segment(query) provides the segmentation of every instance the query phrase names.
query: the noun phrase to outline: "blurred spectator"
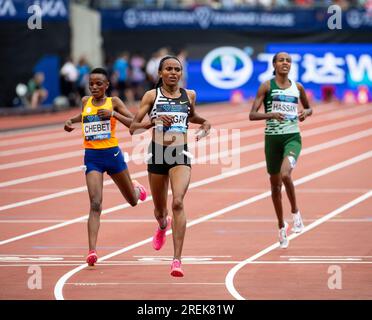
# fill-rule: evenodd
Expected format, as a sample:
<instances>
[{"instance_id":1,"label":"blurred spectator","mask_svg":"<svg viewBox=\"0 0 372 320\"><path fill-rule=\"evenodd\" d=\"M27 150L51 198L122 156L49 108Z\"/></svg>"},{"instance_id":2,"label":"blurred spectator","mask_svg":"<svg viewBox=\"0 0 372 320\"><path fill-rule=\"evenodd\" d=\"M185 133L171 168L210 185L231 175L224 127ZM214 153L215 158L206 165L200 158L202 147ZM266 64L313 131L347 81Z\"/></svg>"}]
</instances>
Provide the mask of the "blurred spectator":
<instances>
[{"instance_id":1,"label":"blurred spectator","mask_svg":"<svg viewBox=\"0 0 372 320\"><path fill-rule=\"evenodd\" d=\"M367 12L371 15L372 13L372 0L365 0L363 4L364 7Z\"/></svg>"},{"instance_id":2,"label":"blurred spectator","mask_svg":"<svg viewBox=\"0 0 372 320\"><path fill-rule=\"evenodd\" d=\"M271 9L273 5L273 1L271 0L258 0L258 5L263 8L266 9Z\"/></svg>"},{"instance_id":3,"label":"blurred spectator","mask_svg":"<svg viewBox=\"0 0 372 320\"><path fill-rule=\"evenodd\" d=\"M349 2L346 0L334 0L333 2L334 4L339 6L339 8L340 6L342 10L347 10L349 7Z\"/></svg>"},{"instance_id":4,"label":"blurred spectator","mask_svg":"<svg viewBox=\"0 0 372 320\"><path fill-rule=\"evenodd\" d=\"M112 77L114 86L116 89L120 98L125 101L132 103L134 99L133 96L133 92L129 86L129 81L128 77L129 73L129 56L128 52L123 52L115 61L113 67L113 73Z\"/></svg>"},{"instance_id":5,"label":"blurred spectator","mask_svg":"<svg viewBox=\"0 0 372 320\"><path fill-rule=\"evenodd\" d=\"M106 69L106 70L108 74L108 78L110 83L107 92L107 96L117 96L119 95L116 89L116 84L113 69L113 65L115 60L113 56L109 53L105 56L104 68Z\"/></svg>"},{"instance_id":6,"label":"blurred spectator","mask_svg":"<svg viewBox=\"0 0 372 320\"><path fill-rule=\"evenodd\" d=\"M34 110L38 108L47 97L48 95L48 91L43 87L43 83L45 78L44 73L40 72L38 72L34 74L34 75L29 81L27 87L27 98L30 103L29 108Z\"/></svg>"},{"instance_id":7,"label":"blurred spectator","mask_svg":"<svg viewBox=\"0 0 372 320\"><path fill-rule=\"evenodd\" d=\"M166 48L160 48L159 50L155 52L147 63L146 68L146 74L152 88L154 88L158 80L158 70L160 59L168 54L169 54L169 50Z\"/></svg>"},{"instance_id":8,"label":"blurred spectator","mask_svg":"<svg viewBox=\"0 0 372 320\"><path fill-rule=\"evenodd\" d=\"M134 99L139 100L141 99L145 91L145 82L146 78L145 69L146 62L143 56L139 53L136 53L131 57L130 62L130 83L132 88L134 92Z\"/></svg>"},{"instance_id":9,"label":"blurred spectator","mask_svg":"<svg viewBox=\"0 0 372 320\"><path fill-rule=\"evenodd\" d=\"M305 8L309 8L313 6L314 4L314 0L295 0L295 4L298 6Z\"/></svg>"},{"instance_id":10,"label":"blurred spectator","mask_svg":"<svg viewBox=\"0 0 372 320\"><path fill-rule=\"evenodd\" d=\"M187 57L187 53L186 49L181 49L177 55L177 57L180 61L182 66L183 66L183 74L182 78L179 83L179 86L185 88L187 87L188 72Z\"/></svg>"},{"instance_id":11,"label":"blurred spectator","mask_svg":"<svg viewBox=\"0 0 372 320\"><path fill-rule=\"evenodd\" d=\"M274 0L273 3L273 7L283 8L287 8L290 7L291 4L289 0Z\"/></svg>"},{"instance_id":12,"label":"blurred spectator","mask_svg":"<svg viewBox=\"0 0 372 320\"><path fill-rule=\"evenodd\" d=\"M77 88L79 95L79 101L84 95L89 95L89 90L88 92L89 86L89 73L91 69L89 65L85 56L82 56L79 60L77 67L78 75L77 84Z\"/></svg>"},{"instance_id":13,"label":"blurred spectator","mask_svg":"<svg viewBox=\"0 0 372 320\"><path fill-rule=\"evenodd\" d=\"M60 72L61 80L60 85L61 83L61 94L65 96L69 99L70 105L71 106L77 105L79 103L77 98L76 82L79 76L79 73L76 67L73 63L71 58L69 57L66 61L62 67Z\"/></svg>"}]
</instances>

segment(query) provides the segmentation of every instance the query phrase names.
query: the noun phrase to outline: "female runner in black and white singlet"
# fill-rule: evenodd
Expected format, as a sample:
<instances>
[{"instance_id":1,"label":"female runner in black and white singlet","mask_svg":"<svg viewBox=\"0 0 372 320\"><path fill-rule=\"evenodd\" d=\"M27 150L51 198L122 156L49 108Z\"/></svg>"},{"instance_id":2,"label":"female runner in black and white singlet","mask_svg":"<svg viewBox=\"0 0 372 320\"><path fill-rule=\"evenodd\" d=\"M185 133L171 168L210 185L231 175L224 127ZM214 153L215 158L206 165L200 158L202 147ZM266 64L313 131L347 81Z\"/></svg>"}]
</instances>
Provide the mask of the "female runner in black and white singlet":
<instances>
[{"instance_id":1,"label":"female runner in black and white singlet","mask_svg":"<svg viewBox=\"0 0 372 320\"><path fill-rule=\"evenodd\" d=\"M187 131L189 122L201 124L196 139L198 140L209 133L211 124L195 112L195 91L179 88L179 82L182 76L182 66L179 60L173 56L166 56L160 61L158 70L159 80L155 89L147 91L142 99L139 110L132 123L130 129L131 135L153 127L152 139L149 149L148 171L151 190L155 209L154 213L159 225L153 238L153 246L155 250L160 250L164 245L166 238L166 232L172 225L174 249L174 259L171 266L171 276L182 277L184 273L181 267L181 256L186 227L186 218L184 210L183 201L189 185L191 173L190 157L187 146ZM170 181L173 197L172 205L173 219L168 215L167 200L169 181ZM141 122L148 113L150 120Z\"/></svg>"}]
</instances>

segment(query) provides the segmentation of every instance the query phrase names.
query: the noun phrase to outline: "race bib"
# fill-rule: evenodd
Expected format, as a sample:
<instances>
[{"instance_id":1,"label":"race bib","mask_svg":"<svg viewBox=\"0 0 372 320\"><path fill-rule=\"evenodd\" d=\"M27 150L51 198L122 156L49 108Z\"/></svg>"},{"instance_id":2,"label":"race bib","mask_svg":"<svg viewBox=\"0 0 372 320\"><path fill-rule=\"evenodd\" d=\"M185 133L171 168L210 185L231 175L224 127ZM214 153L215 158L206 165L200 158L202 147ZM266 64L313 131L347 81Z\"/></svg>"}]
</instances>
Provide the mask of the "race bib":
<instances>
[{"instance_id":1,"label":"race bib","mask_svg":"<svg viewBox=\"0 0 372 320\"><path fill-rule=\"evenodd\" d=\"M187 111L185 112L164 112L163 110L159 110L157 113L158 116L163 115L167 115L173 118L172 123L170 127L164 127L163 131L166 132L180 132L184 133L188 130L187 129L188 120L187 107L186 110L181 109L181 111ZM181 108L186 108L182 106L181 106Z\"/></svg>"},{"instance_id":2,"label":"race bib","mask_svg":"<svg viewBox=\"0 0 372 320\"><path fill-rule=\"evenodd\" d=\"M91 141L109 139L111 138L111 121L109 120L99 120L101 121L84 122L83 125L84 135L86 140L90 140Z\"/></svg>"},{"instance_id":3,"label":"race bib","mask_svg":"<svg viewBox=\"0 0 372 320\"><path fill-rule=\"evenodd\" d=\"M278 101L273 101L272 104L272 112L275 112L280 113L285 115L286 119L292 120L297 119L298 114L297 113L297 104L288 102Z\"/></svg>"}]
</instances>

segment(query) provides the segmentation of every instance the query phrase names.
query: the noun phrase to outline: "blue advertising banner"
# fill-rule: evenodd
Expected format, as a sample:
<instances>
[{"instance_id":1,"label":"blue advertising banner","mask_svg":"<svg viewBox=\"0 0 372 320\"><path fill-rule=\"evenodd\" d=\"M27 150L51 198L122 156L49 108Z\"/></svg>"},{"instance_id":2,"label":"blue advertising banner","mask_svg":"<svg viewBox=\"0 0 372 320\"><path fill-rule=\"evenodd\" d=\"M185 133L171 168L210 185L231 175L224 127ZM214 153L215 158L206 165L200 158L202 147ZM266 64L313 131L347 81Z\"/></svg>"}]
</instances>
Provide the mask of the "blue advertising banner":
<instances>
[{"instance_id":1,"label":"blue advertising banner","mask_svg":"<svg viewBox=\"0 0 372 320\"><path fill-rule=\"evenodd\" d=\"M270 30L275 31L288 30L294 32L306 32L329 29L328 20L333 14L330 10L329 14L327 8L317 9L308 9L274 10L269 11L261 10L250 10L246 9L238 10L215 10L209 7L197 7L192 10L155 10L130 8L126 10L101 10L102 24L103 31L114 30L120 30L167 29L197 29L201 30L212 29L255 30ZM341 9L339 10L341 26L342 29L356 29L365 31L372 30L372 14L362 10L351 10L341 13Z\"/></svg>"},{"instance_id":2,"label":"blue advertising banner","mask_svg":"<svg viewBox=\"0 0 372 320\"><path fill-rule=\"evenodd\" d=\"M9 21L26 20L33 15L37 14L40 10L43 19L47 21L64 21L68 20L69 14L69 0L0 0L0 21Z\"/></svg>"},{"instance_id":3,"label":"blue advertising banner","mask_svg":"<svg viewBox=\"0 0 372 320\"><path fill-rule=\"evenodd\" d=\"M321 99L322 87L331 86L335 88L335 94L341 100L347 90L355 90L360 86L366 86L371 92L372 84L372 44L269 44L264 53L260 53L253 59L248 51L235 47L222 47L216 48L207 53L201 60L192 60L188 62L188 88L196 90L198 102L225 101L230 100L233 94L240 91L245 98L254 97L260 84L273 77L272 59L275 53L285 51L291 55L292 63L290 78L295 81L301 82L307 90L311 90L316 99Z\"/></svg>"}]
</instances>

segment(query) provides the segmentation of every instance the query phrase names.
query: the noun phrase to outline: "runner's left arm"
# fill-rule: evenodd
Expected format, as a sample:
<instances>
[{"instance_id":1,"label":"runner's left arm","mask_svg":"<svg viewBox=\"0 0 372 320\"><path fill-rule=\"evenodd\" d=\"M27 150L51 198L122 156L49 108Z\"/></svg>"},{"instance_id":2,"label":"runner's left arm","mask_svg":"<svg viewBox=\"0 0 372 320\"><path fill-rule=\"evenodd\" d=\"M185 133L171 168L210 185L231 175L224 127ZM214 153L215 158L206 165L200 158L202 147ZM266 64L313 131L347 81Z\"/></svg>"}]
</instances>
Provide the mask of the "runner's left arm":
<instances>
[{"instance_id":1,"label":"runner's left arm","mask_svg":"<svg viewBox=\"0 0 372 320\"><path fill-rule=\"evenodd\" d=\"M70 132L74 130L74 128L72 125L73 123L77 123L82 121L82 117L81 112L73 117L65 121L64 128L65 131ZM83 111L85 105L88 100L89 97L88 96L84 96L81 100L81 107Z\"/></svg>"},{"instance_id":2,"label":"runner's left arm","mask_svg":"<svg viewBox=\"0 0 372 320\"><path fill-rule=\"evenodd\" d=\"M118 120L127 127L129 128L131 124L134 117L133 115L128 109L119 97L113 97L112 100L113 107L113 111L111 113L109 110L105 109L98 110L97 114L103 119L109 119L112 117L116 118Z\"/></svg>"},{"instance_id":3,"label":"runner's left arm","mask_svg":"<svg viewBox=\"0 0 372 320\"><path fill-rule=\"evenodd\" d=\"M302 84L301 83L297 83L297 86L299 90L300 94L300 100L302 105L304 109L300 111L299 110L298 117L300 121L304 121L307 117L312 115L312 109L310 106L305 90Z\"/></svg>"},{"instance_id":4,"label":"runner's left arm","mask_svg":"<svg viewBox=\"0 0 372 320\"><path fill-rule=\"evenodd\" d=\"M190 109L189 122L192 123L199 124L201 125L197 131L196 134L196 139L197 141L206 136L209 134L211 128L211 124L205 119L196 113L195 109L196 93L194 90L187 90L187 92L190 102Z\"/></svg>"}]
</instances>

